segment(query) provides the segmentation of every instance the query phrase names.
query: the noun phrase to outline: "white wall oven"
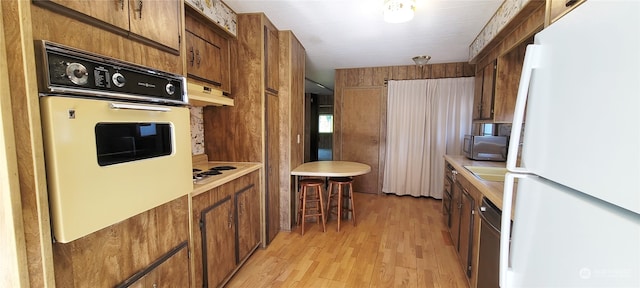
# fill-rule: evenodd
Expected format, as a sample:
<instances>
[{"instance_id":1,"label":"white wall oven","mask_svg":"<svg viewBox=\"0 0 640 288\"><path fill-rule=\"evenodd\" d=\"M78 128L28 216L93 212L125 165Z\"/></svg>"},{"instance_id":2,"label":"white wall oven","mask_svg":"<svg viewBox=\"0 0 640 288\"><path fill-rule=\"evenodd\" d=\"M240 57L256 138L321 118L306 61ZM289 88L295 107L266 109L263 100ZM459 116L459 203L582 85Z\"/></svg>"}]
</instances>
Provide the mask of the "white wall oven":
<instances>
[{"instance_id":1,"label":"white wall oven","mask_svg":"<svg viewBox=\"0 0 640 288\"><path fill-rule=\"evenodd\" d=\"M89 53L47 41L35 41L38 71L41 113L50 208L54 239L58 242L67 243L187 194L192 190L189 111L187 107L186 82L184 77Z\"/></svg>"}]
</instances>

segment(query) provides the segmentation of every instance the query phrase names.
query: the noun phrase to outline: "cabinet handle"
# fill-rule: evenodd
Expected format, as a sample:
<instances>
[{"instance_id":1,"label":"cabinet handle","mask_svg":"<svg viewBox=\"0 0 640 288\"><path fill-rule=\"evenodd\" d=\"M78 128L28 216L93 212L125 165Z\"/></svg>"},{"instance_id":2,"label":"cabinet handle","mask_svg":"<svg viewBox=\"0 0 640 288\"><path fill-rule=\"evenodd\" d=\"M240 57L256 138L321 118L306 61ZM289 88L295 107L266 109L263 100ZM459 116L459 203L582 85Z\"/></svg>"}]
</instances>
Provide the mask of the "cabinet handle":
<instances>
[{"instance_id":1,"label":"cabinet handle","mask_svg":"<svg viewBox=\"0 0 640 288\"><path fill-rule=\"evenodd\" d=\"M230 229L232 228L233 216L230 210L229 215L228 220L229 218L228 224L228 228Z\"/></svg>"},{"instance_id":2,"label":"cabinet handle","mask_svg":"<svg viewBox=\"0 0 640 288\"><path fill-rule=\"evenodd\" d=\"M192 47L191 46L189 53L190 51L190 56L191 56L189 60L191 66L194 66L194 62L195 58L194 48Z\"/></svg>"},{"instance_id":3,"label":"cabinet handle","mask_svg":"<svg viewBox=\"0 0 640 288\"><path fill-rule=\"evenodd\" d=\"M121 10L124 10L125 6L124 7L125 1L126 0L120 0L121 8Z\"/></svg>"},{"instance_id":4,"label":"cabinet handle","mask_svg":"<svg viewBox=\"0 0 640 288\"><path fill-rule=\"evenodd\" d=\"M142 17L143 2L142 0L138 0L138 7L137 11L139 12L139 19L143 18Z\"/></svg>"},{"instance_id":5,"label":"cabinet handle","mask_svg":"<svg viewBox=\"0 0 640 288\"><path fill-rule=\"evenodd\" d=\"M196 63L199 68L201 62L201 58L200 55L199 50L196 50Z\"/></svg>"},{"instance_id":6,"label":"cabinet handle","mask_svg":"<svg viewBox=\"0 0 640 288\"><path fill-rule=\"evenodd\" d=\"M578 2L578 0L566 0L565 5L565 7L569 7L572 6Z\"/></svg>"}]
</instances>

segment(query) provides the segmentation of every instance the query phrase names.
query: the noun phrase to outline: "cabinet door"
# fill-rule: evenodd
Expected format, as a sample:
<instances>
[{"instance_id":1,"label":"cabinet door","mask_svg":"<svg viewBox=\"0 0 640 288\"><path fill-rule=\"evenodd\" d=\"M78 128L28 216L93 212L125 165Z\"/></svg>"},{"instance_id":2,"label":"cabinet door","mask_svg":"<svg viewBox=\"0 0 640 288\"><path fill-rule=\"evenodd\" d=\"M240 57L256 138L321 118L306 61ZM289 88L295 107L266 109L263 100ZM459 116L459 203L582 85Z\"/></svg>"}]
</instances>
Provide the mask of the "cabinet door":
<instances>
[{"instance_id":1,"label":"cabinet door","mask_svg":"<svg viewBox=\"0 0 640 288\"><path fill-rule=\"evenodd\" d=\"M180 51L180 32L181 6L184 2L177 0L129 0L130 14L129 20L131 32L176 51Z\"/></svg>"},{"instance_id":2,"label":"cabinet door","mask_svg":"<svg viewBox=\"0 0 640 288\"><path fill-rule=\"evenodd\" d=\"M491 62L491 63L484 67L483 72L483 84L482 95L481 108L480 119L483 120L493 119L493 111L495 79L496 65L496 61Z\"/></svg>"},{"instance_id":3,"label":"cabinet door","mask_svg":"<svg viewBox=\"0 0 640 288\"><path fill-rule=\"evenodd\" d=\"M203 20L201 16L191 14L199 13L188 9L186 11L185 24L187 47L187 72L189 77L201 81L211 84L212 86L229 94L231 93L230 70L230 48L229 39L221 35L221 32L212 27L212 23Z\"/></svg>"},{"instance_id":4,"label":"cabinet door","mask_svg":"<svg viewBox=\"0 0 640 288\"><path fill-rule=\"evenodd\" d=\"M473 241L472 242L473 234L474 200L465 189L461 194L460 225L459 242L458 253L460 261L468 278L471 276L471 256Z\"/></svg>"},{"instance_id":5,"label":"cabinet door","mask_svg":"<svg viewBox=\"0 0 640 288\"><path fill-rule=\"evenodd\" d=\"M128 0L113 0L105 1L83 0L34 0L34 3L49 6L52 2L90 17L96 19L124 30L129 30L129 15Z\"/></svg>"},{"instance_id":6,"label":"cabinet door","mask_svg":"<svg viewBox=\"0 0 640 288\"><path fill-rule=\"evenodd\" d=\"M513 119L513 113L514 113L521 72L527 45L533 42L533 38L530 38L498 58L497 64L495 92L493 120L494 123L511 123Z\"/></svg>"},{"instance_id":7,"label":"cabinet door","mask_svg":"<svg viewBox=\"0 0 640 288\"><path fill-rule=\"evenodd\" d=\"M265 51L265 89L270 92L278 94L279 84L279 39L278 32L275 28L270 25L264 25L264 33L265 41L264 39Z\"/></svg>"},{"instance_id":8,"label":"cabinet door","mask_svg":"<svg viewBox=\"0 0 640 288\"><path fill-rule=\"evenodd\" d=\"M221 78L222 80L221 61L221 50L220 48L192 33L187 31L186 33L187 49L187 67L188 75L193 77L196 79L210 83L219 89L222 85Z\"/></svg>"},{"instance_id":9,"label":"cabinet door","mask_svg":"<svg viewBox=\"0 0 640 288\"><path fill-rule=\"evenodd\" d=\"M215 287L225 279L236 266L235 251L235 230L233 208L231 196L227 196L213 205L201 211L200 223L202 248L203 282L204 287Z\"/></svg>"},{"instance_id":10,"label":"cabinet door","mask_svg":"<svg viewBox=\"0 0 640 288\"><path fill-rule=\"evenodd\" d=\"M279 203L280 199L279 172L279 153L280 149L279 134L279 99L276 94L266 93L265 97L266 131L266 161L265 165L266 169L266 201L265 205L267 210L266 213L266 230L267 244L273 240L280 229L280 212Z\"/></svg>"},{"instance_id":11,"label":"cabinet door","mask_svg":"<svg viewBox=\"0 0 640 288\"><path fill-rule=\"evenodd\" d=\"M452 240L454 246L457 251L459 248L460 222L461 222L462 197L462 188L458 181L455 181L452 188L452 197L451 218L449 227Z\"/></svg>"},{"instance_id":12,"label":"cabinet door","mask_svg":"<svg viewBox=\"0 0 640 288\"><path fill-rule=\"evenodd\" d=\"M585 1L586 0L549 0L547 5L548 9L547 13L548 21L547 26L556 21L565 15Z\"/></svg>"},{"instance_id":13,"label":"cabinet door","mask_svg":"<svg viewBox=\"0 0 640 288\"><path fill-rule=\"evenodd\" d=\"M484 69L479 69L476 71L475 80L474 94L473 115L473 120L477 120L481 119L482 109L483 84L484 80L483 75Z\"/></svg>"},{"instance_id":14,"label":"cabinet door","mask_svg":"<svg viewBox=\"0 0 640 288\"><path fill-rule=\"evenodd\" d=\"M258 245L260 239L259 198L258 190L255 185L252 184L235 193L237 226L236 230L238 235L237 240L237 251L236 260L238 264Z\"/></svg>"}]
</instances>

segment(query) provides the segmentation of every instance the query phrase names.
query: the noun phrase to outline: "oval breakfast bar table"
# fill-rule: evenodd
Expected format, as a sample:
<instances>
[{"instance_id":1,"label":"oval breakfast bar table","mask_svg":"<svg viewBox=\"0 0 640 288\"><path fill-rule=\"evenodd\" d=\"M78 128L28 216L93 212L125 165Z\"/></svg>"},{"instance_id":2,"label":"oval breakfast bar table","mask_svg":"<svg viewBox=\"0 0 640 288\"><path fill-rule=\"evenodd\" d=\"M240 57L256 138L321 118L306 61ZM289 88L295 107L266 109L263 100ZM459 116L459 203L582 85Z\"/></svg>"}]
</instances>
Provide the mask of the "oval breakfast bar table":
<instances>
[{"instance_id":1,"label":"oval breakfast bar table","mask_svg":"<svg viewBox=\"0 0 640 288\"><path fill-rule=\"evenodd\" d=\"M352 177L366 174L371 171L371 167L368 165L356 162L346 161L316 161L312 162L303 163L291 171L291 176L296 176L295 185L299 191L299 177L324 177L328 180L329 177ZM325 181L325 187L328 185L328 181ZM299 199L296 199L295 203L299 203ZM295 207L295 211L298 211L299 207ZM338 232L340 227L338 222ZM341 218L338 215L338 221ZM338 211L340 211L340 207L338 207Z\"/></svg>"}]
</instances>

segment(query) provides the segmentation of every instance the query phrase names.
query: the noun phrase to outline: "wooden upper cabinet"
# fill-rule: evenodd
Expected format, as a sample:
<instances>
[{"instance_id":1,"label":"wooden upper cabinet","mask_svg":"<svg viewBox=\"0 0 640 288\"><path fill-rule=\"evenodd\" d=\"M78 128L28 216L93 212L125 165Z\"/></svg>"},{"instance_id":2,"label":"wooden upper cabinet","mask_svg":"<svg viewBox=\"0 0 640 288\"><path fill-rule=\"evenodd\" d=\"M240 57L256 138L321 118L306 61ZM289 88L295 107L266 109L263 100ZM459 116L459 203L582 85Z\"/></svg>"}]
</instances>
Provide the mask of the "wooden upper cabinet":
<instances>
[{"instance_id":1,"label":"wooden upper cabinet","mask_svg":"<svg viewBox=\"0 0 640 288\"><path fill-rule=\"evenodd\" d=\"M118 34L126 35L175 54L179 54L180 42L180 31L181 7L182 1L176 0L159 1L155 0L121 0L101 1L79 0L34 0L35 4L45 6L61 13L103 28Z\"/></svg>"},{"instance_id":2,"label":"wooden upper cabinet","mask_svg":"<svg viewBox=\"0 0 640 288\"><path fill-rule=\"evenodd\" d=\"M265 61L265 89L269 92L277 94L279 87L279 32L274 26L267 22L264 27L264 31Z\"/></svg>"},{"instance_id":3,"label":"wooden upper cabinet","mask_svg":"<svg viewBox=\"0 0 640 288\"><path fill-rule=\"evenodd\" d=\"M496 61L493 61L477 71L479 72L476 76L476 82L474 100L473 121L478 120L487 121L493 119L493 108L495 92Z\"/></svg>"},{"instance_id":4,"label":"wooden upper cabinet","mask_svg":"<svg viewBox=\"0 0 640 288\"><path fill-rule=\"evenodd\" d=\"M545 26L549 25L562 17L578 6L586 0L547 0L547 8L545 20Z\"/></svg>"},{"instance_id":5,"label":"wooden upper cabinet","mask_svg":"<svg viewBox=\"0 0 640 288\"><path fill-rule=\"evenodd\" d=\"M524 41L485 66L477 71L474 96L474 101L473 120L477 122L504 123L510 123L512 122L523 63L527 45L533 43L533 37L524 40Z\"/></svg>"},{"instance_id":6,"label":"wooden upper cabinet","mask_svg":"<svg viewBox=\"0 0 640 288\"><path fill-rule=\"evenodd\" d=\"M129 30L129 9L128 0L97 1L83 0L34 0L34 3L46 6L53 3L67 8L71 10L96 19L125 30Z\"/></svg>"},{"instance_id":7,"label":"wooden upper cabinet","mask_svg":"<svg viewBox=\"0 0 640 288\"><path fill-rule=\"evenodd\" d=\"M176 0L129 0L129 17L130 31L136 35L141 36L150 40L177 51L180 49L180 34L181 12L180 5L184 2ZM101 1L92 1L96 3Z\"/></svg>"},{"instance_id":8,"label":"wooden upper cabinet","mask_svg":"<svg viewBox=\"0 0 640 288\"><path fill-rule=\"evenodd\" d=\"M207 23L199 16L193 15L194 12L187 10L185 19L186 41L187 74L190 78L207 83L214 88L221 90L226 94L231 94L230 46L229 39L214 30L212 23Z\"/></svg>"}]
</instances>

